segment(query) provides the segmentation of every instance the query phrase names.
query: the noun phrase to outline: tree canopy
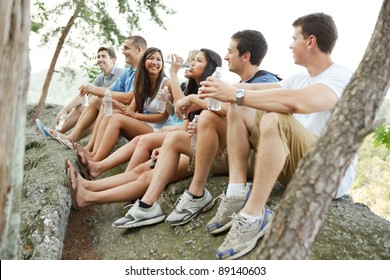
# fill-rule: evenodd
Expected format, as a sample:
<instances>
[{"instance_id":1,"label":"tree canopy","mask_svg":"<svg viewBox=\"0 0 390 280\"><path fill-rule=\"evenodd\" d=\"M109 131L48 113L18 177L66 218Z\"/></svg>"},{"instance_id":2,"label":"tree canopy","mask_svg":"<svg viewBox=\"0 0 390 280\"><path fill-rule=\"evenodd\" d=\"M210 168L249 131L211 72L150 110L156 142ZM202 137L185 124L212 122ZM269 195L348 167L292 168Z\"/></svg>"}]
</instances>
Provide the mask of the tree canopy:
<instances>
[{"instance_id":1,"label":"tree canopy","mask_svg":"<svg viewBox=\"0 0 390 280\"><path fill-rule=\"evenodd\" d=\"M166 6L159 0L119 0L115 1L91 0L65 0L58 3L46 0L35 0L33 6L34 10L32 16L32 31L39 34L41 45L45 45L54 40L58 39L57 46L50 65L47 74L42 90L36 113L37 118L42 111L47 95L50 84L55 68L60 53L64 52L68 54L75 51L82 54L86 57L90 57L91 53L90 46L92 42L98 42L104 44L118 45L135 30L142 30L142 19L146 18L164 29L165 29L164 22L160 15L170 15L175 13L175 11Z\"/></svg>"}]
</instances>

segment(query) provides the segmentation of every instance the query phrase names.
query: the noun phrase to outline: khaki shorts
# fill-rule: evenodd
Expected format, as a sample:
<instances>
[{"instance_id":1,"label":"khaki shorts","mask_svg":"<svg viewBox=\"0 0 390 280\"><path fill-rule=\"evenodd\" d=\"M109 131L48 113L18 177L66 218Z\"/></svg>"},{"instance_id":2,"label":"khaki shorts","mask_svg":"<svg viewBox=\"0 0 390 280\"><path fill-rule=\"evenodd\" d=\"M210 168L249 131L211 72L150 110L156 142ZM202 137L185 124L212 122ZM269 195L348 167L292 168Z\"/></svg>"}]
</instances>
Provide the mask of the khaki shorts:
<instances>
[{"instance_id":1,"label":"khaki shorts","mask_svg":"<svg viewBox=\"0 0 390 280\"><path fill-rule=\"evenodd\" d=\"M312 145L317 141L318 137L310 132L297 121L292 115L284 114L279 114L279 131L283 143L284 149L288 155L285 164L281 173L279 176L278 180L282 185L287 186L291 179L298 165L300 159L304 157ZM249 140L251 145L251 148L257 151L260 133L260 122L264 112L259 110L258 109L256 116L255 125Z\"/></svg>"},{"instance_id":2,"label":"khaki shorts","mask_svg":"<svg viewBox=\"0 0 390 280\"><path fill-rule=\"evenodd\" d=\"M229 173L228 156L227 150L226 148L223 152L219 151L218 152L216 158L213 160L210 172L210 175L228 175ZM248 161L248 170L247 174L248 178L253 178L254 162L255 157L255 153L252 149ZM196 151L194 148L193 155L190 159L188 169L190 171L194 171L195 169L195 165Z\"/></svg>"}]
</instances>

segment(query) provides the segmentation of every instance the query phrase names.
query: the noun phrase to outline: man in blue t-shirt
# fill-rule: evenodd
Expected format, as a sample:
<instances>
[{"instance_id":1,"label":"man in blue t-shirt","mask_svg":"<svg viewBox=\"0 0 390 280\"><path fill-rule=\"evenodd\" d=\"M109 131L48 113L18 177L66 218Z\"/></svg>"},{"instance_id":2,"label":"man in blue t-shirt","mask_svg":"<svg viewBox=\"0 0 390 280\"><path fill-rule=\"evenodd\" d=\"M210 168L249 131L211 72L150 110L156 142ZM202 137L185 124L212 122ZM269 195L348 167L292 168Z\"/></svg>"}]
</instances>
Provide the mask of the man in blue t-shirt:
<instances>
[{"instance_id":1,"label":"man in blue t-shirt","mask_svg":"<svg viewBox=\"0 0 390 280\"><path fill-rule=\"evenodd\" d=\"M124 104L130 104L134 96L133 90L134 88L134 79L138 63L144 51L147 47L147 42L142 36L135 35L127 37L124 43L122 52L125 57L125 62L129 67L125 69L115 83L110 87L112 98ZM88 135L82 133L92 124L95 122L94 131L97 130L104 115L103 106L97 108L99 112L98 116L90 114L86 114L85 116L81 116L75 127L74 132L67 136L58 132L52 131L52 134L62 143L72 149L72 145L71 143L79 140ZM104 94L107 89L106 87L99 87L92 84L87 84L80 87L80 95L82 96L86 94L95 96L100 98L104 98ZM88 151L93 145L93 139L86 147Z\"/></svg>"}]
</instances>

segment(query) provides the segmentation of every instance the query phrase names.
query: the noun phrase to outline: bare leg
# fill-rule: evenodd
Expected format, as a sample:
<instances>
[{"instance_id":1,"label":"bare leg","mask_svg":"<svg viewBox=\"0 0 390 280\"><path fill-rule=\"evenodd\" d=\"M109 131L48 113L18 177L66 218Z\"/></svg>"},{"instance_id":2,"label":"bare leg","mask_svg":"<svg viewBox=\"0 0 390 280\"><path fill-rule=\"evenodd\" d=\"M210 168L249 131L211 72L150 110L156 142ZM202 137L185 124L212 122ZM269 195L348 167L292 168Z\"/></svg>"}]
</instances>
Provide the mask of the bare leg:
<instances>
[{"instance_id":1,"label":"bare leg","mask_svg":"<svg viewBox=\"0 0 390 280\"><path fill-rule=\"evenodd\" d=\"M113 114L110 119L105 130L103 137L93 158L94 161L99 161L107 157L114 147L121 133L129 140L139 135L149 133L154 131L150 126L143 122L133 118L120 114Z\"/></svg>"},{"instance_id":2,"label":"bare leg","mask_svg":"<svg viewBox=\"0 0 390 280\"><path fill-rule=\"evenodd\" d=\"M118 184L109 188L101 188L100 190L96 187L92 191L90 186L88 187L86 183L91 181L82 180L84 179L80 176L76 178L72 178L72 188L74 188L77 180L78 190L76 197L77 205L80 207L84 207L91 204L104 203L119 202L130 201L142 196L147 190L155 171L156 170L145 167L151 163L147 162L138 170L139 174L136 174L136 179ZM164 187L169 183L186 178L193 174L187 170L188 164L188 157L181 154L177 169L174 170L174 176L170 178ZM75 168L70 166L70 171ZM75 173L71 172L72 176Z\"/></svg>"},{"instance_id":3,"label":"bare leg","mask_svg":"<svg viewBox=\"0 0 390 280\"><path fill-rule=\"evenodd\" d=\"M193 195L202 196L204 192L204 188L212 165L213 159L217 156L218 149L223 152L226 148L226 137L227 123L226 119L219 116L213 112L207 110L203 110L200 116L198 127L197 140L194 175L190 185L189 190Z\"/></svg>"},{"instance_id":4,"label":"bare leg","mask_svg":"<svg viewBox=\"0 0 390 280\"><path fill-rule=\"evenodd\" d=\"M254 216L260 216L263 208L265 205L275 183L284 166L287 155L282 142L278 127L278 113L265 113L262 118L260 125L260 135L256 160L254 181L251 194L246 204L243 209L244 213Z\"/></svg>"},{"instance_id":5,"label":"bare leg","mask_svg":"<svg viewBox=\"0 0 390 280\"><path fill-rule=\"evenodd\" d=\"M122 146L113 153L101 161L95 162L91 160L89 162L89 174L94 178L95 178L104 172L114 167L124 163L130 160L133 155L134 151L141 136L136 136L138 137L133 138L130 142ZM126 171L130 171L132 168L127 167ZM146 159L150 159L150 155L149 157Z\"/></svg>"},{"instance_id":6,"label":"bare leg","mask_svg":"<svg viewBox=\"0 0 390 280\"><path fill-rule=\"evenodd\" d=\"M82 135L85 131L87 129L94 123L99 112L102 100L100 97L92 96L90 99L90 104L88 107L84 107L84 110L83 110L77 123L73 130L67 137L68 140L72 141L76 141L80 140Z\"/></svg>"},{"instance_id":7,"label":"bare leg","mask_svg":"<svg viewBox=\"0 0 390 280\"><path fill-rule=\"evenodd\" d=\"M108 125L108 123L112 116L110 115L103 115L102 119L98 128L95 141L93 147L92 151L90 153L86 153L89 158L93 158L97 151L99 147L103 137Z\"/></svg>"},{"instance_id":8,"label":"bare leg","mask_svg":"<svg viewBox=\"0 0 390 280\"><path fill-rule=\"evenodd\" d=\"M168 132L154 132L142 135L141 135L137 144L137 146L131 158L126 170L131 170L135 167L149 159L151 154L154 149L161 147L162 144Z\"/></svg>"},{"instance_id":9,"label":"bare leg","mask_svg":"<svg viewBox=\"0 0 390 280\"><path fill-rule=\"evenodd\" d=\"M161 193L169 182L174 179L189 177L193 172L188 171L188 157L187 158L187 165L183 169L183 164L181 154L191 157L192 151L190 144L190 136L187 132L181 131L174 131L167 135L161 148L154 172L153 178L147 191L141 200L150 205L157 201ZM180 174L178 170L178 164L180 167Z\"/></svg>"},{"instance_id":10,"label":"bare leg","mask_svg":"<svg viewBox=\"0 0 390 280\"><path fill-rule=\"evenodd\" d=\"M138 177L136 181L129 182L122 185L117 185L116 187L96 192L87 190L81 182L78 182L78 191L76 197L77 205L80 207L84 207L91 204L104 203L121 202L130 201L140 197L143 195L148 187L153 171L149 170Z\"/></svg>"},{"instance_id":11,"label":"bare leg","mask_svg":"<svg viewBox=\"0 0 390 280\"><path fill-rule=\"evenodd\" d=\"M79 173L77 179L80 184L82 184L84 188L90 191L97 192L117 187L117 186L137 180L143 173L150 170L150 162L145 163L134 168L132 172L127 172L104 178L97 180L92 181L84 179ZM73 173L74 167L70 162L69 167Z\"/></svg>"},{"instance_id":12,"label":"bare leg","mask_svg":"<svg viewBox=\"0 0 390 280\"><path fill-rule=\"evenodd\" d=\"M246 183L247 177L247 165L250 149L249 137L253 129L256 114L256 110L246 107L241 107L233 104L229 106L228 115L228 121L227 136L228 144L229 166L229 183Z\"/></svg>"},{"instance_id":13,"label":"bare leg","mask_svg":"<svg viewBox=\"0 0 390 280\"><path fill-rule=\"evenodd\" d=\"M68 114L61 130L59 130L59 132L64 134L65 133L74 127L78 121L82 112L84 108L82 105L78 105L80 106L77 106Z\"/></svg>"},{"instance_id":14,"label":"bare leg","mask_svg":"<svg viewBox=\"0 0 390 280\"><path fill-rule=\"evenodd\" d=\"M91 137L88 143L85 147L86 150L90 152L92 152L96 138L100 124L104 116L104 112L102 104L100 107L99 113L96 119L94 127L92 133Z\"/></svg>"}]
</instances>

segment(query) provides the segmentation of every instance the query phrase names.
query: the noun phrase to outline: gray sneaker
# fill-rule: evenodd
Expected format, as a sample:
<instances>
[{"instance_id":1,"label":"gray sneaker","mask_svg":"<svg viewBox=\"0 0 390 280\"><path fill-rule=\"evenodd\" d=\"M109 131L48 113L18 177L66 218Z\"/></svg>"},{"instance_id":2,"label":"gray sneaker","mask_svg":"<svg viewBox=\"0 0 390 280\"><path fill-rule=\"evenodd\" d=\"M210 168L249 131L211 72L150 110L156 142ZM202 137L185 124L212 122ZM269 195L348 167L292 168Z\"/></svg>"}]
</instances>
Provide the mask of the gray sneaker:
<instances>
[{"instance_id":1,"label":"gray sneaker","mask_svg":"<svg viewBox=\"0 0 390 280\"><path fill-rule=\"evenodd\" d=\"M274 214L269 208L265 207L263 209L262 218L255 221L251 223L248 219L239 214L235 214L234 216L232 227L229 232L224 241L218 249L216 255L217 258L222 259L236 259L248 253L256 246L258 239L262 237L265 233L269 231Z\"/></svg>"},{"instance_id":2,"label":"gray sneaker","mask_svg":"<svg viewBox=\"0 0 390 280\"><path fill-rule=\"evenodd\" d=\"M233 220L233 214L238 213L242 209L246 202L250 194L251 188L252 183L247 183L245 187L246 191L246 195L240 196L226 197L225 193L220 195L221 201L217 212L214 217L210 220L206 226L206 231L212 234L216 234L224 231L230 228L232 224Z\"/></svg>"},{"instance_id":3,"label":"gray sneaker","mask_svg":"<svg viewBox=\"0 0 390 280\"><path fill-rule=\"evenodd\" d=\"M188 222L200 213L209 210L214 205L214 201L211 195L207 189L206 189L203 197L198 199L194 199L190 192L186 190L178 200L176 204L176 208L166 219L167 223L175 226L178 225L182 225Z\"/></svg>"},{"instance_id":4,"label":"gray sneaker","mask_svg":"<svg viewBox=\"0 0 390 280\"><path fill-rule=\"evenodd\" d=\"M128 211L125 216L115 221L112 225L113 228L120 228L120 229L137 227L154 224L161 222L165 219L165 216L161 209L160 205L157 202L153 204L153 206L149 208L141 208L139 205L140 200L138 199L134 205Z\"/></svg>"}]
</instances>

